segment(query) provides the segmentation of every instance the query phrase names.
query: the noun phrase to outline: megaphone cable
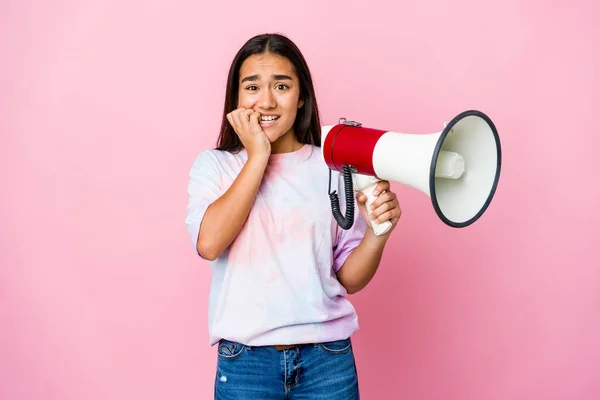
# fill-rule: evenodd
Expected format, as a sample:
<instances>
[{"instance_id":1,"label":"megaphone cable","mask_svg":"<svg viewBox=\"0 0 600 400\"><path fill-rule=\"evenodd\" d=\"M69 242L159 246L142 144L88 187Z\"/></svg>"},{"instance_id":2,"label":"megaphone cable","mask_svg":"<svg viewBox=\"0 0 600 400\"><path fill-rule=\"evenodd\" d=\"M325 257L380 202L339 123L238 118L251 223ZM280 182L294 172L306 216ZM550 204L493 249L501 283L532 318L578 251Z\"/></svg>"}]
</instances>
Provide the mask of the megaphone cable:
<instances>
[{"instance_id":1,"label":"megaphone cable","mask_svg":"<svg viewBox=\"0 0 600 400\"><path fill-rule=\"evenodd\" d=\"M344 187L346 203L345 217L342 215L339 202L339 198L335 190L331 192L331 180L332 170L329 168L329 194L333 216L343 230L348 230L353 226L355 209L354 204L354 197L352 177L352 171L350 166L343 165L343 169Z\"/></svg>"}]
</instances>

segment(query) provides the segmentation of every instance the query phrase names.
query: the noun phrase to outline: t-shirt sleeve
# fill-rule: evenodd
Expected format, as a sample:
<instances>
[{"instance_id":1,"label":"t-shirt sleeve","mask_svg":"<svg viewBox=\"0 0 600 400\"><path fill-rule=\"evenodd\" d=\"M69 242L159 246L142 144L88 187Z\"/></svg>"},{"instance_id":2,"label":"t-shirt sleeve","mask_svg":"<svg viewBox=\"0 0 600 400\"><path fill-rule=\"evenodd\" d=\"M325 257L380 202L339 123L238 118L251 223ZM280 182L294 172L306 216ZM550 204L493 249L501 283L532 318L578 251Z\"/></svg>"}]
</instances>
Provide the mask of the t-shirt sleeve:
<instances>
[{"instance_id":1,"label":"t-shirt sleeve","mask_svg":"<svg viewBox=\"0 0 600 400\"><path fill-rule=\"evenodd\" d=\"M217 165L217 159L210 151L206 151L199 154L194 161L189 174L187 216L185 222L191 242L196 253L201 256L197 251L197 242L201 224L208 207L221 196L222 192L221 178Z\"/></svg>"},{"instance_id":2,"label":"t-shirt sleeve","mask_svg":"<svg viewBox=\"0 0 600 400\"><path fill-rule=\"evenodd\" d=\"M357 202L355 201L354 223L351 228L347 230L345 230L338 226L337 233L337 242L333 249L333 267L335 272L339 271L349 255L359 244L365 235L367 227L366 223L360 215ZM340 199L341 209L345 216L344 191L343 185L340 185L338 192Z\"/></svg>"}]
</instances>

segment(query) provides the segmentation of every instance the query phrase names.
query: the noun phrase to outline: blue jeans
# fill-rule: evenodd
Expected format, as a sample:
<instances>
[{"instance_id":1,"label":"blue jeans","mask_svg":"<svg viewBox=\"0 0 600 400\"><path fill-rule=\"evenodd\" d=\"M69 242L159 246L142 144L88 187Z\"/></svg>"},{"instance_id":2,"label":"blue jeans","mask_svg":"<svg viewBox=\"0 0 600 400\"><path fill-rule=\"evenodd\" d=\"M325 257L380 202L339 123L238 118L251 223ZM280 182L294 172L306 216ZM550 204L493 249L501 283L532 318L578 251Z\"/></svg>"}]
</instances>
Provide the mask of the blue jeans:
<instances>
[{"instance_id":1,"label":"blue jeans","mask_svg":"<svg viewBox=\"0 0 600 400\"><path fill-rule=\"evenodd\" d=\"M214 396L214 400L268 400L272 399L291 400L309 399L314 400L359 400L358 379L354 356L350 339L331 342L299 345L290 349L280 351L271 346L250 347L236 342L221 340L218 345L218 357Z\"/></svg>"}]
</instances>

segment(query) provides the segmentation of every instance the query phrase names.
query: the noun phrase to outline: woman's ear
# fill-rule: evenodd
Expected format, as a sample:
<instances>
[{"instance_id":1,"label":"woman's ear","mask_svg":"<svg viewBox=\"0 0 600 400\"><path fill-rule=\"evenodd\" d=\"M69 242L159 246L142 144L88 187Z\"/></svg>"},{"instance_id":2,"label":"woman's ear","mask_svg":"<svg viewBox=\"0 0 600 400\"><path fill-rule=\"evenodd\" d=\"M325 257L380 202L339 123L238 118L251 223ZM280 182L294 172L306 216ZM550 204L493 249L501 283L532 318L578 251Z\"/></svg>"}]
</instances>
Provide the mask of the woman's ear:
<instances>
[{"instance_id":1,"label":"woman's ear","mask_svg":"<svg viewBox=\"0 0 600 400\"><path fill-rule=\"evenodd\" d=\"M300 99L298 103L298 109L302 108L304 104L304 99Z\"/></svg>"}]
</instances>

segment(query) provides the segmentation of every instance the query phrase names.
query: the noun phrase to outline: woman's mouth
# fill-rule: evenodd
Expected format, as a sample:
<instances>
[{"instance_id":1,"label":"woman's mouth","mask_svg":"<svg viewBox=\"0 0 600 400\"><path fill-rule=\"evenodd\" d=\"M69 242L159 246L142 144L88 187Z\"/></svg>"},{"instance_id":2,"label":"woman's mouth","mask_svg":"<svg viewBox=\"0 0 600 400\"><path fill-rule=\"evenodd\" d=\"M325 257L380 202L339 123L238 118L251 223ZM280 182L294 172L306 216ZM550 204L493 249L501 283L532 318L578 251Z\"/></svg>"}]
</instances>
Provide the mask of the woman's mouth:
<instances>
[{"instance_id":1,"label":"woman's mouth","mask_svg":"<svg viewBox=\"0 0 600 400\"><path fill-rule=\"evenodd\" d=\"M267 127L273 125L278 118L279 120L279 116L262 116L260 120L260 123L261 127Z\"/></svg>"}]
</instances>

